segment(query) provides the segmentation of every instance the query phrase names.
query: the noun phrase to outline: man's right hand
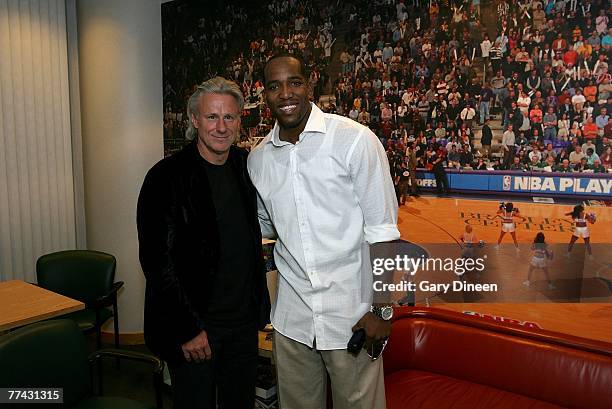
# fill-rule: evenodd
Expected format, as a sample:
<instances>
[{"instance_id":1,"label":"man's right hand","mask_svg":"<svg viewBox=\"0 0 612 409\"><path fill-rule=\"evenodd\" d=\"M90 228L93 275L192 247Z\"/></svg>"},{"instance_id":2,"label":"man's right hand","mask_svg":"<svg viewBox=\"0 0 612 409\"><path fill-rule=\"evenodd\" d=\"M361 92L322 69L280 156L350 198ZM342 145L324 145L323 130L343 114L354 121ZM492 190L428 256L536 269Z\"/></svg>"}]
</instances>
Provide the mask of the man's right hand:
<instances>
[{"instance_id":1,"label":"man's right hand","mask_svg":"<svg viewBox=\"0 0 612 409\"><path fill-rule=\"evenodd\" d=\"M202 330L196 337L181 346L184 356L187 362L193 362L200 363L205 361L210 360L212 355L206 332Z\"/></svg>"}]
</instances>

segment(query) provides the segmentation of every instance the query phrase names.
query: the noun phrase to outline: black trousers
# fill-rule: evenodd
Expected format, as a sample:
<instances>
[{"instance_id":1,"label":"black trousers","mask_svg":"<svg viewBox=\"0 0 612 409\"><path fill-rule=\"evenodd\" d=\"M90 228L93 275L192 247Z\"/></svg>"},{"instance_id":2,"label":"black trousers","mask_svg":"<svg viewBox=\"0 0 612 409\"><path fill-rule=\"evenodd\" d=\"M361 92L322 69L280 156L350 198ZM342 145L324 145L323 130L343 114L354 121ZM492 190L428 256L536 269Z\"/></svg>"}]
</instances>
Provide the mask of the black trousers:
<instances>
[{"instance_id":1,"label":"black trousers","mask_svg":"<svg viewBox=\"0 0 612 409\"><path fill-rule=\"evenodd\" d=\"M184 362L177 365L168 365L172 382L174 409L243 409L252 409L254 405L258 355L258 331L256 322L236 328L208 328L207 335L212 353L212 359L203 363ZM218 405L215 407L215 399Z\"/></svg>"},{"instance_id":2,"label":"black trousers","mask_svg":"<svg viewBox=\"0 0 612 409\"><path fill-rule=\"evenodd\" d=\"M435 177L437 190L438 194L447 193L449 193L449 187L448 178L446 173L444 169L434 169L434 175Z\"/></svg>"}]
</instances>

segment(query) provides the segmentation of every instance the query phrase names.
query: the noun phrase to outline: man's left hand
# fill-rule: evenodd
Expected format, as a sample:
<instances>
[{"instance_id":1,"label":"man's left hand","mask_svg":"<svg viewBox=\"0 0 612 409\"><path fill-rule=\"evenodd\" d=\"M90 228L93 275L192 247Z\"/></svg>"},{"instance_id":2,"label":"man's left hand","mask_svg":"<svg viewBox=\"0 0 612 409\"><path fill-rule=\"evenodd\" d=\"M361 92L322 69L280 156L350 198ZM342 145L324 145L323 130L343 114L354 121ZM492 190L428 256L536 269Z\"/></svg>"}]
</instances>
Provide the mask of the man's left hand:
<instances>
[{"instance_id":1,"label":"man's left hand","mask_svg":"<svg viewBox=\"0 0 612 409\"><path fill-rule=\"evenodd\" d=\"M382 340L389 337L391 332L391 322L383 320L371 312L367 312L352 328L353 333L360 329L364 329L366 334L366 341L364 345L364 348L368 349L373 342Z\"/></svg>"}]
</instances>

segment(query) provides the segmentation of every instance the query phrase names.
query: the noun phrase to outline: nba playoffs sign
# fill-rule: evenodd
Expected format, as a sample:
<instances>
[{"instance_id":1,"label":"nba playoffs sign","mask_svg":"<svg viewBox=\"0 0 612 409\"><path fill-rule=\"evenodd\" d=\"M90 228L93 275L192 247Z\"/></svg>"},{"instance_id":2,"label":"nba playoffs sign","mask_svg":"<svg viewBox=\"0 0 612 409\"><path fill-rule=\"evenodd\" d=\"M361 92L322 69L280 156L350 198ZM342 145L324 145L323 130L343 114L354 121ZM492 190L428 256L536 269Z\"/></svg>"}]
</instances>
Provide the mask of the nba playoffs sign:
<instances>
[{"instance_id":1,"label":"nba playoffs sign","mask_svg":"<svg viewBox=\"0 0 612 409\"><path fill-rule=\"evenodd\" d=\"M457 191L490 193L523 193L527 195L536 194L554 196L574 196L598 198L605 197L610 197L612 188L612 175L608 174L553 173L531 172L477 171L468 171L448 170L447 172L450 188ZM432 188L436 187L434 174L424 170L417 172L417 182L420 187L427 188Z\"/></svg>"},{"instance_id":2,"label":"nba playoffs sign","mask_svg":"<svg viewBox=\"0 0 612 409\"><path fill-rule=\"evenodd\" d=\"M539 193L574 194L596 195L609 196L611 192L612 184L612 178L580 177L572 177L524 176L502 175L502 190L506 191Z\"/></svg>"}]
</instances>

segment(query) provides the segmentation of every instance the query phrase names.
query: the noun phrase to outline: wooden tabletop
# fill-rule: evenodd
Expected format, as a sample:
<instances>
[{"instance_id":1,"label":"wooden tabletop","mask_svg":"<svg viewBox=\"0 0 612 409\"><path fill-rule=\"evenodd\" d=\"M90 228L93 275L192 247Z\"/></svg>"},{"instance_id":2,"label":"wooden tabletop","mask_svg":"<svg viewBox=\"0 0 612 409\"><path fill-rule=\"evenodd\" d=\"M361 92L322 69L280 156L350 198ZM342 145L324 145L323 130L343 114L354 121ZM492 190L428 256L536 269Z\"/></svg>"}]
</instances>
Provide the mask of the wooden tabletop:
<instances>
[{"instance_id":1,"label":"wooden tabletop","mask_svg":"<svg viewBox=\"0 0 612 409\"><path fill-rule=\"evenodd\" d=\"M12 280L8 281L0 282L0 332L39 321L84 309L85 305L81 302L25 282L20 280Z\"/></svg>"}]
</instances>

